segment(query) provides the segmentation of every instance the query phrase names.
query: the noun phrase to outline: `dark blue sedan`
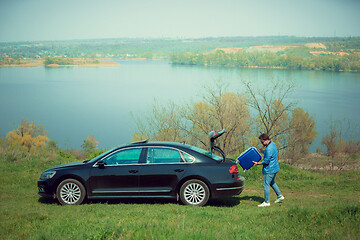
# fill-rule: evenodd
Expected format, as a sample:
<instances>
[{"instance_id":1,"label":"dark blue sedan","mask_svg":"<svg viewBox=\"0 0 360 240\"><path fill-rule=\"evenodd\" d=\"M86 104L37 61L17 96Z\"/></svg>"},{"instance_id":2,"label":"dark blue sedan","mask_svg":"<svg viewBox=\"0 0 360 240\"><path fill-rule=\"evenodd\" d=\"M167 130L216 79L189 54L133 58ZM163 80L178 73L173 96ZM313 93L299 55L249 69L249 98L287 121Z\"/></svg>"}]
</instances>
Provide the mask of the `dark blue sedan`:
<instances>
[{"instance_id":1,"label":"dark blue sedan","mask_svg":"<svg viewBox=\"0 0 360 240\"><path fill-rule=\"evenodd\" d=\"M212 153L190 145L170 142L151 142L143 141L115 148L91 160L56 166L48 169L43 172L38 182L39 194L45 197L57 198L61 205L77 205L82 203L85 198L91 199L120 198L171 198L180 199L184 205L204 206L210 198L222 198L240 194L243 190L244 178L239 175L236 161L220 157Z\"/></svg>"}]
</instances>

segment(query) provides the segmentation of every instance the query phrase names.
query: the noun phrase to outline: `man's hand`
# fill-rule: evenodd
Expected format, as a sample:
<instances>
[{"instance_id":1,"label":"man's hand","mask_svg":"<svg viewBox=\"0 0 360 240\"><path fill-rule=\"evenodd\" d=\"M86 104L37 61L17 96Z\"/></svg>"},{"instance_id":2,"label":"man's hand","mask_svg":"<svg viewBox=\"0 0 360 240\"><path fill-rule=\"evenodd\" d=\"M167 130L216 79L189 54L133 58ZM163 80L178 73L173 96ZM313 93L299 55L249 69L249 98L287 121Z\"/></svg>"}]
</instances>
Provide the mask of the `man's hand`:
<instances>
[{"instance_id":1,"label":"man's hand","mask_svg":"<svg viewBox=\"0 0 360 240\"><path fill-rule=\"evenodd\" d=\"M261 165L262 165L262 162L259 162L251 161L255 164L252 166Z\"/></svg>"}]
</instances>

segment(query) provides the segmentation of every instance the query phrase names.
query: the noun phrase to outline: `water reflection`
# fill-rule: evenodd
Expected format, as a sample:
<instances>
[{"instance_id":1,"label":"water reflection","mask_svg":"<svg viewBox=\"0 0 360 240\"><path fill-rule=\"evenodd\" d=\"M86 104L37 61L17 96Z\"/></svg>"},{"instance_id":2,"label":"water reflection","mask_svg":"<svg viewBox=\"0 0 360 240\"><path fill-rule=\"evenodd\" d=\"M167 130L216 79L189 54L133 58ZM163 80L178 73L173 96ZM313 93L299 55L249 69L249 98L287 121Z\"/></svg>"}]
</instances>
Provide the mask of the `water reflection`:
<instances>
[{"instance_id":1,"label":"water reflection","mask_svg":"<svg viewBox=\"0 0 360 240\"><path fill-rule=\"evenodd\" d=\"M163 61L119 61L119 67L106 67L84 68L80 67L52 68L37 67L31 68L0 68L0 132L2 137L20 123L21 119L27 118L45 126L51 139L57 141L61 147L70 148L79 148L88 135L93 135L100 143L99 147L106 148L129 142L136 127L130 112L140 117L150 110L155 99L161 102L173 101L178 104L188 103L192 101L199 101L204 91L204 87L220 79L228 85L228 90L238 92L246 91L240 81L245 80L252 81L254 86L262 88L268 86L271 80L281 79L292 80L296 82L298 87L289 99L298 102L298 106L309 112L316 121L316 129L320 134L310 150L314 151L320 144L321 138L328 130L332 120L350 119L355 124L360 122L360 74L354 73L337 73L244 68L240 69L187 66L175 66Z\"/></svg>"}]
</instances>

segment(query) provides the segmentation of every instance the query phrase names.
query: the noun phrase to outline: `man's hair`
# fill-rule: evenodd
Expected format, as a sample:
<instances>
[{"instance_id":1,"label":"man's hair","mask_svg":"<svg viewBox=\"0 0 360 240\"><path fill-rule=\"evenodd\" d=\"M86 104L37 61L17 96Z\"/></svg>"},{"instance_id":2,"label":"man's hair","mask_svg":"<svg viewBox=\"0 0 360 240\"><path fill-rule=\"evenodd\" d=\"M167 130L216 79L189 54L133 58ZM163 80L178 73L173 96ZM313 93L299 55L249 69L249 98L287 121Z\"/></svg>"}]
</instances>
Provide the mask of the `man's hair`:
<instances>
[{"instance_id":1,"label":"man's hair","mask_svg":"<svg viewBox=\"0 0 360 240\"><path fill-rule=\"evenodd\" d=\"M260 140L270 140L268 135L264 133L262 134L258 137Z\"/></svg>"}]
</instances>

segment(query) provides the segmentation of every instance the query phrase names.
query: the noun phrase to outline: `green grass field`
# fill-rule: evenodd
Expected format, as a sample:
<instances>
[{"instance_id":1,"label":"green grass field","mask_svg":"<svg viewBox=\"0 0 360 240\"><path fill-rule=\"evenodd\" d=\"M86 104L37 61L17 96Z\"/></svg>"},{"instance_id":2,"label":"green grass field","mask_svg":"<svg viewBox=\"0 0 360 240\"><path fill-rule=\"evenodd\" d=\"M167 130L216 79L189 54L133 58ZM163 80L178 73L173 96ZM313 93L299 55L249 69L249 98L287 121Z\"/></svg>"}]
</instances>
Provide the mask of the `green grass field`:
<instances>
[{"instance_id":1,"label":"green grass field","mask_svg":"<svg viewBox=\"0 0 360 240\"><path fill-rule=\"evenodd\" d=\"M154 200L149 201L143 200L93 201L77 206L61 206L55 201L50 201L37 195L37 181L42 171L51 166L68 161L56 156L52 158L33 157L26 161L11 162L0 156L0 239L187 239L360 239L360 171L351 171L337 174L313 173L299 170L289 165L281 164L281 170L277 177L277 182L285 198L284 202L280 204L272 203L270 208L258 208L257 205L263 201L263 197L261 167L254 168L242 174L246 179L246 188L242 194L233 198L211 200L205 207L195 207L179 205L176 201ZM275 193L271 190L271 202L275 201Z\"/></svg>"}]
</instances>

